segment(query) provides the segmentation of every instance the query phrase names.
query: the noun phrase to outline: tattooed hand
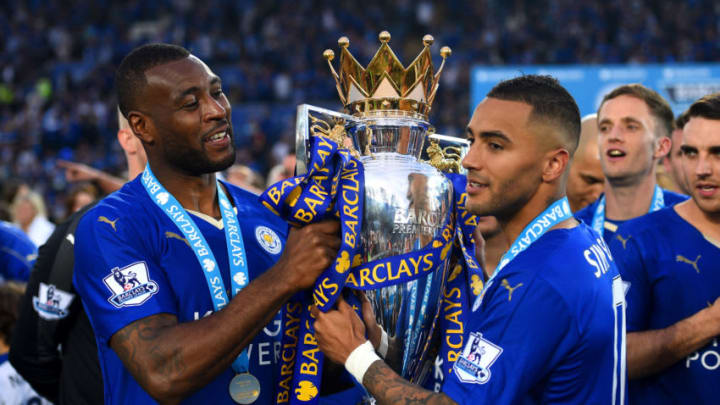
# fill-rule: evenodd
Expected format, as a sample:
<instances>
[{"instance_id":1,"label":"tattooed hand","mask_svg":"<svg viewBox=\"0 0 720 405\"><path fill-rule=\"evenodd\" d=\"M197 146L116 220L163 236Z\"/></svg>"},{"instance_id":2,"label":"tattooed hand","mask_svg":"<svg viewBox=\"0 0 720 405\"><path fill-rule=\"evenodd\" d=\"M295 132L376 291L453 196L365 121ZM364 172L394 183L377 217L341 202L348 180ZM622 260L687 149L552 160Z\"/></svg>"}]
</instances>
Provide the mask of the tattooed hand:
<instances>
[{"instance_id":1,"label":"tattooed hand","mask_svg":"<svg viewBox=\"0 0 720 405\"><path fill-rule=\"evenodd\" d=\"M365 334L365 326L362 321L344 299L340 296L337 302L337 310L333 310L323 313L315 307L312 308L312 314L316 319L314 326L319 347L328 358L343 365L351 352L366 341Z\"/></svg>"}]
</instances>

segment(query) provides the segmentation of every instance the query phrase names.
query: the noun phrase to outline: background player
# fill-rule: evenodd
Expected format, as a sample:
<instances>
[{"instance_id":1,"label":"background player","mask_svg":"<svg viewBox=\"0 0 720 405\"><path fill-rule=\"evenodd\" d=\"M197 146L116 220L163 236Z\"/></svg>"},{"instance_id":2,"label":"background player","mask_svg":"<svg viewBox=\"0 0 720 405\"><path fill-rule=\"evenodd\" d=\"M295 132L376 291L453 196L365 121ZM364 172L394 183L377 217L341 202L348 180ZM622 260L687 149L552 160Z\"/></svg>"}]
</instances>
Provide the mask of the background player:
<instances>
[{"instance_id":1,"label":"background player","mask_svg":"<svg viewBox=\"0 0 720 405\"><path fill-rule=\"evenodd\" d=\"M720 363L717 337L720 333L720 233L720 93L697 100L687 111L688 123L684 126L682 147L682 167L691 192L690 200L631 221L621 226L610 246L624 281L629 282L627 352L630 401L634 403L673 404L680 403L705 404L716 403L720 395L720 377L716 370Z\"/></svg>"},{"instance_id":2,"label":"background player","mask_svg":"<svg viewBox=\"0 0 720 405\"><path fill-rule=\"evenodd\" d=\"M599 157L597 139L597 118L596 114L590 114L582 119L581 124L581 133L577 149L574 154L570 166L567 183L567 195L572 211L576 212L595 201L602 193L604 181L604 176Z\"/></svg>"},{"instance_id":3,"label":"background player","mask_svg":"<svg viewBox=\"0 0 720 405\"><path fill-rule=\"evenodd\" d=\"M656 167L658 160L669 152L671 147L670 135L673 128L673 114L668 104L658 93L639 84L631 84L618 87L605 96L598 110L599 152L605 178L604 194L592 204L576 213L576 217L582 220L603 236L606 242L610 241L619 224L625 221L682 201L688 197L669 191L660 189L656 182Z\"/></svg>"},{"instance_id":4,"label":"background player","mask_svg":"<svg viewBox=\"0 0 720 405\"><path fill-rule=\"evenodd\" d=\"M555 80L546 76L524 76L499 83L477 107L468 127L468 136L473 143L462 164L468 169L468 210L476 215L494 215L501 224L505 237L513 243L473 307L464 337L464 346L440 393L427 391L402 379L375 355L372 344L365 340L365 326L344 301L339 302L338 310L323 314L316 311L317 320L315 326L320 347L331 359L345 363L346 367L380 403L475 403L502 404L532 402L590 403L599 399L622 401L624 389L624 303L619 276L602 240L586 226L573 219L564 193L568 164L577 145L580 128L579 112L573 99Z\"/></svg>"},{"instance_id":5,"label":"background player","mask_svg":"<svg viewBox=\"0 0 720 405\"><path fill-rule=\"evenodd\" d=\"M682 167L682 154L681 149L683 128L687 122L687 117L685 113L681 113L675 120L675 126L671 136L672 146L670 152L663 158L662 163L665 169L665 172L669 174L676 190L681 193L687 195L691 195Z\"/></svg>"}]
</instances>

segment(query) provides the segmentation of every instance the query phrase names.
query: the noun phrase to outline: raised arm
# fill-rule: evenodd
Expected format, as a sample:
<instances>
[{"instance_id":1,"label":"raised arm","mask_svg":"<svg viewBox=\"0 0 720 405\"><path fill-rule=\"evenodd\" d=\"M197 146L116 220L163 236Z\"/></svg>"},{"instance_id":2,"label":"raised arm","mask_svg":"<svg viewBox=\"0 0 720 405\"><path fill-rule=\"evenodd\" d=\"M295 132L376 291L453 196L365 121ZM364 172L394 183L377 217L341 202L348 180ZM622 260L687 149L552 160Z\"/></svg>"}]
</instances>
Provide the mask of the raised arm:
<instances>
[{"instance_id":1,"label":"raised arm","mask_svg":"<svg viewBox=\"0 0 720 405\"><path fill-rule=\"evenodd\" d=\"M379 404L456 404L453 400L444 394L426 390L403 379L375 354L373 347L365 337L365 325L346 302L340 297L337 304L338 309L323 314L314 308L313 313L316 318L314 326L320 349L332 360L345 365L354 377L360 381ZM370 368L365 368L370 361ZM348 360L352 353L352 359Z\"/></svg>"},{"instance_id":2,"label":"raised arm","mask_svg":"<svg viewBox=\"0 0 720 405\"><path fill-rule=\"evenodd\" d=\"M657 373L676 363L707 344L713 338L720 335L720 297L712 305L699 311L693 315L663 329L634 332L627 333L627 363L628 375L630 379L643 377Z\"/></svg>"},{"instance_id":3,"label":"raised arm","mask_svg":"<svg viewBox=\"0 0 720 405\"><path fill-rule=\"evenodd\" d=\"M94 181L104 193L110 193L119 189L124 185L125 180L114 176L84 164L80 163L62 160L58 160L57 166L65 170L66 180L70 182L87 181Z\"/></svg>"},{"instance_id":4,"label":"raised arm","mask_svg":"<svg viewBox=\"0 0 720 405\"><path fill-rule=\"evenodd\" d=\"M283 254L276 264L237 294L225 308L195 322L179 323L173 314L156 314L131 323L113 335L110 341L110 345L136 380L151 396L166 403L177 403L189 394L205 385L229 367L238 354L247 346L258 332L272 319L283 303L299 290L310 287L321 272L332 264L340 244L338 235L339 224L333 221L309 225L301 229L291 229Z\"/></svg>"}]
</instances>

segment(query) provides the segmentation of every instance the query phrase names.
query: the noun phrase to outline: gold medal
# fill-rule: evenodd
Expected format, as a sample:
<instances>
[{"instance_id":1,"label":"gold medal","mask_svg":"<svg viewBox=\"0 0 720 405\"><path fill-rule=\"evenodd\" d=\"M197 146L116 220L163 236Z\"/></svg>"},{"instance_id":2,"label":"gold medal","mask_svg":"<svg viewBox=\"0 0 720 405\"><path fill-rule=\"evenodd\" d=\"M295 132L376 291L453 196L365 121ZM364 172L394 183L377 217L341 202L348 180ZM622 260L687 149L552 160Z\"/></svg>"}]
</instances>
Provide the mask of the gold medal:
<instances>
[{"instance_id":1,"label":"gold medal","mask_svg":"<svg viewBox=\"0 0 720 405\"><path fill-rule=\"evenodd\" d=\"M260 394L260 384L256 377L249 373L242 373L234 376L229 385L229 391L230 395L235 402L239 404L251 404L256 401Z\"/></svg>"}]
</instances>

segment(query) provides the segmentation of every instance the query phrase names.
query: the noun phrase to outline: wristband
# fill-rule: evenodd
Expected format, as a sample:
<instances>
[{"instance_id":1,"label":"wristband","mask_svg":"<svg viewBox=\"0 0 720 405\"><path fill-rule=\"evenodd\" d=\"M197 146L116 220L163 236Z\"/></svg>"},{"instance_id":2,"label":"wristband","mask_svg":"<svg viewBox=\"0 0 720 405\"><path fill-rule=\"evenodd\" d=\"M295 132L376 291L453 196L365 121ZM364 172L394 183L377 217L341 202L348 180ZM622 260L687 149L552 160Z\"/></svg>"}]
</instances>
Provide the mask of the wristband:
<instances>
[{"instance_id":1,"label":"wristband","mask_svg":"<svg viewBox=\"0 0 720 405\"><path fill-rule=\"evenodd\" d=\"M388 335L382 327L380 327L382 333L381 336L381 341L377 350L377 352L380 356L382 359L386 358L388 350L389 343L388 339Z\"/></svg>"},{"instance_id":2,"label":"wristband","mask_svg":"<svg viewBox=\"0 0 720 405\"><path fill-rule=\"evenodd\" d=\"M367 341L354 349L346 360L345 365L346 370L362 385L364 375L372 364L381 358L376 354L371 342L368 339Z\"/></svg>"}]
</instances>

